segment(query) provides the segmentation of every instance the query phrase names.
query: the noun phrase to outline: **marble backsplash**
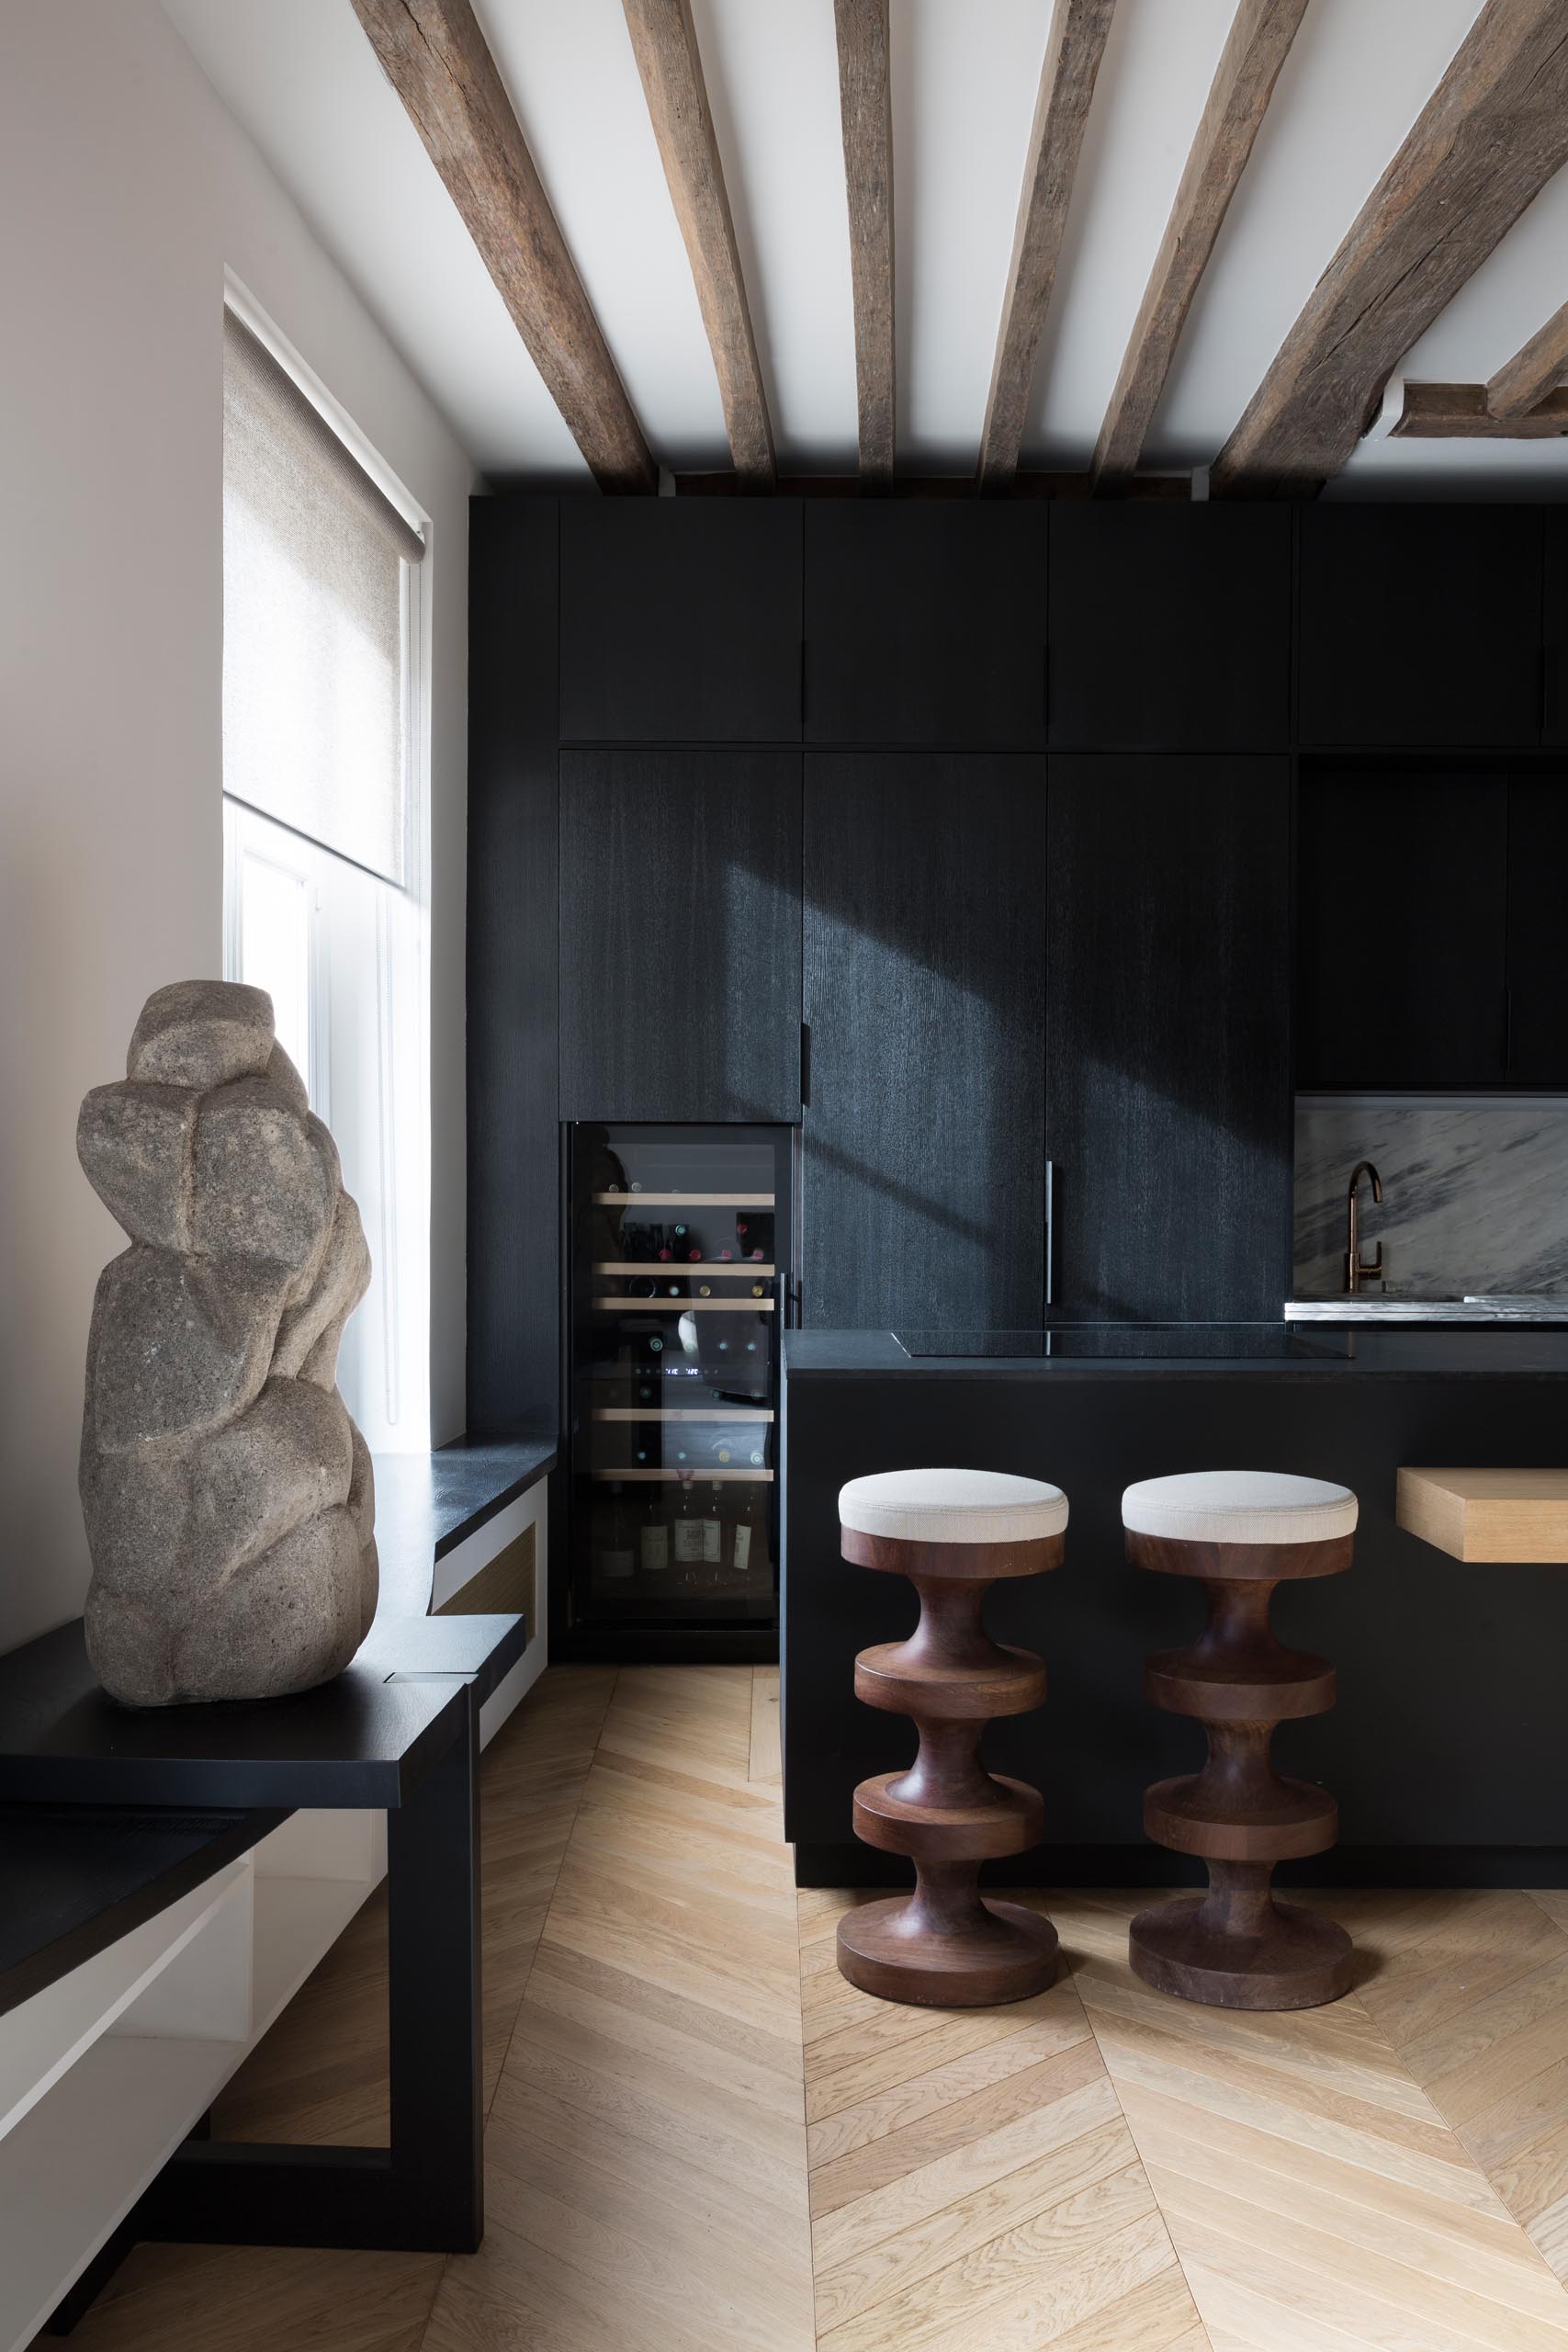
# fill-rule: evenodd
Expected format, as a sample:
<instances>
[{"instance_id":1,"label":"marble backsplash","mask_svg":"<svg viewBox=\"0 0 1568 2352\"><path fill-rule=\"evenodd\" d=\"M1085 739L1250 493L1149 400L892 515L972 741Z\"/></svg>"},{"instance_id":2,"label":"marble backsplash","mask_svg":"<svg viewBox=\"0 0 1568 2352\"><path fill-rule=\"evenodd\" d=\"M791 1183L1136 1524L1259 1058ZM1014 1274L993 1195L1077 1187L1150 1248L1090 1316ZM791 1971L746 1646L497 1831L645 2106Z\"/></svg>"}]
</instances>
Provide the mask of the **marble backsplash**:
<instances>
[{"instance_id":1,"label":"marble backsplash","mask_svg":"<svg viewBox=\"0 0 1568 2352\"><path fill-rule=\"evenodd\" d=\"M1350 1170L1362 1157L1374 1161L1382 1181L1384 1202L1376 1206L1365 1178L1361 1189L1362 1254L1371 1256L1381 1239L1388 1289L1457 1297L1467 1293L1568 1292L1568 1098L1299 1097L1295 1130L1295 1284L1298 1296L1320 1296L1342 1292L1347 1189Z\"/></svg>"}]
</instances>

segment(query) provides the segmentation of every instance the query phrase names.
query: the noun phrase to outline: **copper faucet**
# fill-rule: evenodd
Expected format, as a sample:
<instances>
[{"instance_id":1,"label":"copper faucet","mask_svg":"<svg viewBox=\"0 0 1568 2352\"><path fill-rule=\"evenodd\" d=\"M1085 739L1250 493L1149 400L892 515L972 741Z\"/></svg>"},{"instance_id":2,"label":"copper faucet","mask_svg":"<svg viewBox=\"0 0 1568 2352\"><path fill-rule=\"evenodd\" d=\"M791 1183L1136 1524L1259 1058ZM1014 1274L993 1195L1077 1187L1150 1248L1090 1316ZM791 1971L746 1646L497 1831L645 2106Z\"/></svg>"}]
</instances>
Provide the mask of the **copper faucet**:
<instances>
[{"instance_id":1,"label":"copper faucet","mask_svg":"<svg viewBox=\"0 0 1568 2352\"><path fill-rule=\"evenodd\" d=\"M1346 1292L1352 1295L1359 1292L1368 1278L1382 1283L1383 1273L1382 1242L1378 1243L1375 1256L1370 1262L1361 1260L1359 1229L1359 1184L1363 1174L1370 1176L1373 1201L1381 1204L1383 1197L1382 1182L1375 1165L1364 1159L1357 1164L1350 1176L1348 1195L1348 1243L1345 1258Z\"/></svg>"}]
</instances>

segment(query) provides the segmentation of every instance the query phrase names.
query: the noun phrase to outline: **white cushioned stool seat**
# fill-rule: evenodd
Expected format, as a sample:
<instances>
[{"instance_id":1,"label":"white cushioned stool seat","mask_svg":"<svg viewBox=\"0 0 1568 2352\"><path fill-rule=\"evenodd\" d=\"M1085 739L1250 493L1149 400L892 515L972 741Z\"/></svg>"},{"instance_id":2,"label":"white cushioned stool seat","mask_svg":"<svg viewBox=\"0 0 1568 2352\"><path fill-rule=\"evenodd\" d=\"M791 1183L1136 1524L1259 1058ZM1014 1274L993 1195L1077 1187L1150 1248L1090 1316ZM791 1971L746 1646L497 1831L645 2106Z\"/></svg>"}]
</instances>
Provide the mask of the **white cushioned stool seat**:
<instances>
[{"instance_id":1,"label":"white cushioned stool seat","mask_svg":"<svg viewBox=\"0 0 1568 2352\"><path fill-rule=\"evenodd\" d=\"M859 1477L843 1486L839 1498L840 1521L844 1528L872 1536L907 1542L964 1544L1033 1542L1064 1531L1068 1520L1067 1497L1053 1485L1010 1474L959 1469L916 1468Z\"/></svg>"},{"instance_id":2,"label":"white cushioned stool seat","mask_svg":"<svg viewBox=\"0 0 1568 2352\"><path fill-rule=\"evenodd\" d=\"M1235 1470L1181 1474L1140 1482L1126 1488L1122 1499L1122 1521L1128 1531L1176 1540L1203 1543L1292 1544L1328 1540L1349 1535L1357 1525L1358 1501L1351 1490L1333 1483L1296 1475Z\"/></svg>"}]
</instances>

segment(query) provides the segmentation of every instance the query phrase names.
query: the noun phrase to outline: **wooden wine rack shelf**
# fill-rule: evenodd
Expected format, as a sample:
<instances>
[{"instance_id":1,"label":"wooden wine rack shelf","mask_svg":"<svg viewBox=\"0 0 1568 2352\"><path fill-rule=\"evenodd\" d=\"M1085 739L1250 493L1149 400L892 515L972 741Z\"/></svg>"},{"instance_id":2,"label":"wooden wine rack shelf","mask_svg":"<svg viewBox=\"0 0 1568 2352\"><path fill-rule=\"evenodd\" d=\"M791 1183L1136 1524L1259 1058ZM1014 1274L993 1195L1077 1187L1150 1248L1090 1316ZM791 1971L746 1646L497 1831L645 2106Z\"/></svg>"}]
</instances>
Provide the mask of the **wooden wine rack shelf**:
<instances>
[{"instance_id":1,"label":"wooden wine rack shelf","mask_svg":"<svg viewBox=\"0 0 1568 2352\"><path fill-rule=\"evenodd\" d=\"M662 1421L666 1422L731 1423L773 1423L776 1418L773 1408L593 1408L589 1418L596 1421L623 1422Z\"/></svg>"},{"instance_id":2,"label":"wooden wine rack shelf","mask_svg":"<svg viewBox=\"0 0 1568 2352\"><path fill-rule=\"evenodd\" d=\"M674 1313L702 1312L772 1313L777 1302L771 1298L720 1299L595 1297L590 1304L597 1311L643 1311Z\"/></svg>"},{"instance_id":3,"label":"wooden wine rack shelf","mask_svg":"<svg viewBox=\"0 0 1568 2352\"><path fill-rule=\"evenodd\" d=\"M592 1202L597 1205L610 1205L740 1207L772 1210L776 1206L776 1196L772 1193L750 1193L740 1194L703 1193L606 1191L592 1193Z\"/></svg>"},{"instance_id":4,"label":"wooden wine rack shelf","mask_svg":"<svg viewBox=\"0 0 1568 2352\"><path fill-rule=\"evenodd\" d=\"M678 1278L699 1274L715 1274L733 1278L762 1279L776 1275L776 1266L750 1260L671 1260L667 1261L593 1261L591 1271L597 1275L627 1277Z\"/></svg>"}]
</instances>

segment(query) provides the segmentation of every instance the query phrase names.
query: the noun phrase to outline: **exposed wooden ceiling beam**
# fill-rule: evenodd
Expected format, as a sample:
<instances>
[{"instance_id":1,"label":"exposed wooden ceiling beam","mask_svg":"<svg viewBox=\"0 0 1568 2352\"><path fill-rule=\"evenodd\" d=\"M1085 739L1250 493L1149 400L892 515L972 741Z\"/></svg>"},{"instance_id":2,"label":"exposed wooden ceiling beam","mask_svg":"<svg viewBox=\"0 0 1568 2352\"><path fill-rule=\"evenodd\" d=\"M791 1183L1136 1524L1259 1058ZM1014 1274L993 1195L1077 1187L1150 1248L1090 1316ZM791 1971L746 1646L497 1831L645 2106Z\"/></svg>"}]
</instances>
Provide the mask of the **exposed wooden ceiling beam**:
<instances>
[{"instance_id":1,"label":"exposed wooden ceiling beam","mask_svg":"<svg viewBox=\"0 0 1568 2352\"><path fill-rule=\"evenodd\" d=\"M1404 385L1402 413L1390 430L1390 437L1445 439L1547 439L1568 435L1568 390L1551 390L1530 409L1500 416L1491 409L1487 386L1438 383L1408 382Z\"/></svg>"},{"instance_id":2,"label":"exposed wooden ceiling beam","mask_svg":"<svg viewBox=\"0 0 1568 2352\"><path fill-rule=\"evenodd\" d=\"M1568 306L1566 302L1489 380L1485 388L1487 407L1495 418L1521 415L1535 407L1568 373Z\"/></svg>"},{"instance_id":3,"label":"exposed wooden ceiling beam","mask_svg":"<svg viewBox=\"0 0 1568 2352\"><path fill-rule=\"evenodd\" d=\"M893 480L896 448L896 380L893 172L888 0L834 0L841 119L849 221L857 390L857 438L860 479L868 487L886 487Z\"/></svg>"},{"instance_id":4,"label":"exposed wooden ceiling beam","mask_svg":"<svg viewBox=\"0 0 1568 2352\"><path fill-rule=\"evenodd\" d=\"M649 492L657 489L657 469L468 0L352 0L357 17L456 205L549 392L603 490Z\"/></svg>"},{"instance_id":5,"label":"exposed wooden ceiling beam","mask_svg":"<svg viewBox=\"0 0 1568 2352\"><path fill-rule=\"evenodd\" d=\"M1059 255L1087 119L1115 0L1055 0L1030 139L1003 308L981 440L977 484L987 494L1009 492L1017 472L1037 356Z\"/></svg>"},{"instance_id":6,"label":"exposed wooden ceiling beam","mask_svg":"<svg viewBox=\"0 0 1568 2352\"><path fill-rule=\"evenodd\" d=\"M1390 374L1568 155L1568 0L1487 0L1449 69L1320 279L1209 475L1211 495L1312 495L1348 458Z\"/></svg>"},{"instance_id":7,"label":"exposed wooden ceiling beam","mask_svg":"<svg viewBox=\"0 0 1568 2352\"><path fill-rule=\"evenodd\" d=\"M1275 84L1305 10L1307 0L1241 0L1210 90L1091 461L1090 475L1097 492L1122 493L1132 481L1194 296L1264 118Z\"/></svg>"},{"instance_id":8,"label":"exposed wooden ceiling beam","mask_svg":"<svg viewBox=\"0 0 1568 2352\"><path fill-rule=\"evenodd\" d=\"M688 254L700 309L713 356L735 470L747 488L772 489L777 476L770 417L717 142L688 0L624 0L625 13L672 203Z\"/></svg>"}]
</instances>

